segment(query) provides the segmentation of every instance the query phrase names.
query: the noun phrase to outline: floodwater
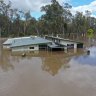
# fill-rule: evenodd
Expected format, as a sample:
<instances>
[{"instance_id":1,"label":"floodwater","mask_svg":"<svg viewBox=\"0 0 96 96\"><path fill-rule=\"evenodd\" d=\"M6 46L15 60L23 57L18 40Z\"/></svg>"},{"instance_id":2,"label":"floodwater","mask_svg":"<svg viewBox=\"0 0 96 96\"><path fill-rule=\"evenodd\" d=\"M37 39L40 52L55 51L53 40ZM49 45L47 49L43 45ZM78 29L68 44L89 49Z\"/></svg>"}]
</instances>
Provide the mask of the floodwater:
<instances>
[{"instance_id":1,"label":"floodwater","mask_svg":"<svg viewBox=\"0 0 96 96\"><path fill-rule=\"evenodd\" d=\"M96 96L96 54L93 53L96 52L96 47L92 48L90 48L90 51L93 50L90 54L91 55L86 55L83 50L77 50L77 52L73 50L69 50L68 52L61 51L63 52L49 52L41 51L38 53L28 53L26 57L22 57L19 52L19 54L12 53L9 51L0 49L0 96Z\"/></svg>"}]
</instances>

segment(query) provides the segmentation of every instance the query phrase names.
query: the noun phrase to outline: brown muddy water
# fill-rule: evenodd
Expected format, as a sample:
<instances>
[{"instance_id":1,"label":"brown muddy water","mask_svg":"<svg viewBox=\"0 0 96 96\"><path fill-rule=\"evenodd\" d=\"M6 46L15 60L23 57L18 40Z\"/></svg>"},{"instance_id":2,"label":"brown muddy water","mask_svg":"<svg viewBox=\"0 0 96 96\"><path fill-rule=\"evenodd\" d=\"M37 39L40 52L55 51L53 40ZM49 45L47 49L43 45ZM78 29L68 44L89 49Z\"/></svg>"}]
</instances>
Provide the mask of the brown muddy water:
<instances>
[{"instance_id":1,"label":"brown muddy water","mask_svg":"<svg viewBox=\"0 0 96 96\"><path fill-rule=\"evenodd\" d=\"M11 53L10 51L2 50L1 48L0 53L0 96L96 96L96 58L95 49L96 47L93 47L89 49L93 51L91 53L90 55L86 55L84 52L84 50L81 50L81 49L74 52L74 50L70 50L67 52L61 51L63 52L49 52L41 51L38 53L28 53L26 57L22 57L19 52L19 56L18 54Z\"/></svg>"}]
</instances>

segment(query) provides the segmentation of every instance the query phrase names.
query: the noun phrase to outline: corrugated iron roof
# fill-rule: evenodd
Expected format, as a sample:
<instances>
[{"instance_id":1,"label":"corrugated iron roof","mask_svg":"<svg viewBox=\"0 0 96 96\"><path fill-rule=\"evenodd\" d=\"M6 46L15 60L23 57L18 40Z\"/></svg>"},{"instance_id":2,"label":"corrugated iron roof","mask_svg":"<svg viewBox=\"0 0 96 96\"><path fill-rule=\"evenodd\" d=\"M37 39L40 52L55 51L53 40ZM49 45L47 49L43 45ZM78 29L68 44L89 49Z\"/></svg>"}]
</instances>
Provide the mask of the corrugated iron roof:
<instances>
[{"instance_id":1,"label":"corrugated iron roof","mask_svg":"<svg viewBox=\"0 0 96 96\"><path fill-rule=\"evenodd\" d=\"M12 39L10 39L6 40L3 44L4 45L8 45L12 44Z\"/></svg>"},{"instance_id":2,"label":"corrugated iron roof","mask_svg":"<svg viewBox=\"0 0 96 96\"><path fill-rule=\"evenodd\" d=\"M40 37L29 37L31 38L26 38L16 39L12 41L12 43L11 47L16 47L29 45L40 44L50 43L53 42Z\"/></svg>"},{"instance_id":3,"label":"corrugated iron roof","mask_svg":"<svg viewBox=\"0 0 96 96\"><path fill-rule=\"evenodd\" d=\"M44 37L47 37L59 40L66 41L66 42L69 41L67 42L77 43L81 43L83 42L73 40L61 38L60 37L48 36L47 35Z\"/></svg>"},{"instance_id":4,"label":"corrugated iron roof","mask_svg":"<svg viewBox=\"0 0 96 96\"><path fill-rule=\"evenodd\" d=\"M13 43L11 42L17 39L26 38L31 38L29 37L18 37L16 38L10 38L6 40L3 44L4 45L11 45Z\"/></svg>"}]
</instances>

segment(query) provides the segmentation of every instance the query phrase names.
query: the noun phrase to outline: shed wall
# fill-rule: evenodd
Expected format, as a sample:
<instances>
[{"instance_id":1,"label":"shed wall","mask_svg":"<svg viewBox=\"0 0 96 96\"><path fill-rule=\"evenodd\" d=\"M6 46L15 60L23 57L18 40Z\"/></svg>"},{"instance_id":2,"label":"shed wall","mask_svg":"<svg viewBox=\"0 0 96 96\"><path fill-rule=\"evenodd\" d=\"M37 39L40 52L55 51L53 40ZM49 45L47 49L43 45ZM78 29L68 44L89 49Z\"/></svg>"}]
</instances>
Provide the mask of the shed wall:
<instances>
[{"instance_id":1,"label":"shed wall","mask_svg":"<svg viewBox=\"0 0 96 96\"><path fill-rule=\"evenodd\" d=\"M8 44L10 45L3 45L3 48L6 49L11 49L10 46L12 45Z\"/></svg>"},{"instance_id":2,"label":"shed wall","mask_svg":"<svg viewBox=\"0 0 96 96\"><path fill-rule=\"evenodd\" d=\"M39 46L37 45L28 45L30 46L26 46L16 47L12 48L12 51L34 51L39 50Z\"/></svg>"}]
</instances>

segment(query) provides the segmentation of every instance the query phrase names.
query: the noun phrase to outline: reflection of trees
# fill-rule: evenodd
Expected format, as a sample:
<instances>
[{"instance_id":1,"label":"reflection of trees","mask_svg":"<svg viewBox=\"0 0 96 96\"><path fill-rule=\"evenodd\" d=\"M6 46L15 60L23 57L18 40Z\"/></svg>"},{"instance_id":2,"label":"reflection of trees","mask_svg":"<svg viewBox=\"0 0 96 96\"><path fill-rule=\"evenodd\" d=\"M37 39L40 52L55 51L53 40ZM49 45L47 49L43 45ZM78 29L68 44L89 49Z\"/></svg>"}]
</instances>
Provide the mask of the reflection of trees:
<instances>
[{"instance_id":1,"label":"reflection of trees","mask_svg":"<svg viewBox=\"0 0 96 96\"><path fill-rule=\"evenodd\" d=\"M0 66L4 71L8 71L10 67L12 70L14 68L12 64L10 62L10 56L9 51L5 51L5 49L3 52L2 46L2 42L6 41L5 40L4 38L4 40L0 38Z\"/></svg>"},{"instance_id":2,"label":"reflection of trees","mask_svg":"<svg viewBox=\"0 0 96 96\"><path fill-rule=\"evenodd\" d=\"M74 50L68 50L67 53L61 52L56 52L54 53L53 51L51 55L48 51L48 54L44 57L42 57L42 63L43 61L42 69L48 72L52 75L53 75L53 76L57 74L60 69L63 68L65 69L70 67L70 65L68 64L70 60L73 56L78 56L83 53L83 50L79 49L78 48L77 52L74 53Z\"/></svg>"},{"instance_id":3,"label":"reflection of trees","mask_svg":"<svg viewBox=\"0 0 96 96\"><path fill-rule=\"evenodd\" d=\"M10 61L10 56L9 51L2 51L1 49L0 58L0 66L4 71L8 71L10 69L14 69L14 68Z\"/></svg>"},{"instance_id":4,"label":"reflection of trees","mask_svg":"<svg viewBox=\"0 0 96 96\"><path fill-rule=\"evenodd\" d=\"M69 60L70 59L64 59L64 57L54 56L50 56L52 57L48 57L42 58L43 66L42 64L42 69L48 72L53 76L57 74L59 70L63 67L65 68L69 68L69 65L67 64Z\"/></svg>"}]
</instances>

